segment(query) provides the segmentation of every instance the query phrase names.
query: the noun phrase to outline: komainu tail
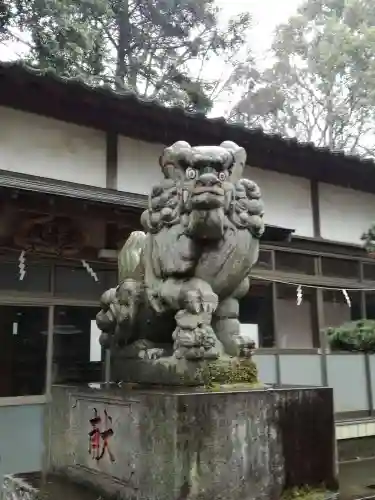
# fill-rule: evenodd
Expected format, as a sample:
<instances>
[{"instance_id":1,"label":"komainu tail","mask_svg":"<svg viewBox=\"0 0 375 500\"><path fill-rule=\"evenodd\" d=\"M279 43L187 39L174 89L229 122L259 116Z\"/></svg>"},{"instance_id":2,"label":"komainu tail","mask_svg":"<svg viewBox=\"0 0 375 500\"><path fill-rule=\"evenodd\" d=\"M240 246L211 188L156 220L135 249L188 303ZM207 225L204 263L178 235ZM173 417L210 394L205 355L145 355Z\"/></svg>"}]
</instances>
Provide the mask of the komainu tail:
<instances>
[{"instance_id":1,"label":"komainu tail","mask_svg":"<svg viewBox=\"0 0 375 500\"><path fill-rule=\"evenodd\" d=\"M123 246L118 256L118 265L119 283L121 283L127 279L133 279L138 280L140 276L141 258L146 242L146 233L139 231L133 231Z\"/></svg>"}]
</instances>

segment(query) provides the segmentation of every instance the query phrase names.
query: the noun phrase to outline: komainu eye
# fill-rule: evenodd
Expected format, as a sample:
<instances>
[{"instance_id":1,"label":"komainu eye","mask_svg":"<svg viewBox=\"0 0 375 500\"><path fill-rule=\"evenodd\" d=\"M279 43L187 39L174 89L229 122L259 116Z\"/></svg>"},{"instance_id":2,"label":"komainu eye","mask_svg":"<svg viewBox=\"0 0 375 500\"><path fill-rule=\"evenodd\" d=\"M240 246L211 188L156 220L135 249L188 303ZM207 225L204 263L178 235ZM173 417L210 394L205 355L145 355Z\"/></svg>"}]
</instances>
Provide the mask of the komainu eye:
<instances>
[{"instance_id":1,"label":"komainu eye","mask_svg":"<svg viewBox=\"0 0 375 500\"><path fill-rule=\"evenodd\" d=\"M186 169L186 177L191 180L195 179L197 174L196 170L190 167Z\"/></svg>"},{"instance_id":2,"label":"komainu eye","mask_svg":"<svg viewBox=\"0 0 375 500\"><path fill-rule=\"evenodd\" d=\"M222 182L226 180L227 176L226 172L220 172L218 175L219 180Z\"/></svg>"}]
</instances>

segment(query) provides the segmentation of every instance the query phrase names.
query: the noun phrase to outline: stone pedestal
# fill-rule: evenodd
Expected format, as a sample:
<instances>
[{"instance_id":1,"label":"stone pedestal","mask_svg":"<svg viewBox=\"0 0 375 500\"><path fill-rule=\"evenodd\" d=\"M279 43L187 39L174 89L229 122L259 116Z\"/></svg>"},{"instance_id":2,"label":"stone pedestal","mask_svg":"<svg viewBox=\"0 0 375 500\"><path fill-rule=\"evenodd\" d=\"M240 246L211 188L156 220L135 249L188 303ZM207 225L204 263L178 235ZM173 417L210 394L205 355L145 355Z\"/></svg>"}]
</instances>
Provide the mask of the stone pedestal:
<instances>
[{"instance_id":1,"label":"stone pedestal","mask_svg":"<svg viewBox=\"0 0 375 500\"><path fill-rule=\"evenodd\" d=\"M49 472L65 475L77 482L94 486L102 497L116 497L125 500L271 500L280 500L283 490L298 486L325 487L335 489L336 483L335 446L332 395L331 389L321 388L211 392L191 389L150 390L130 389L100 386L92 387L69 387L55 386L46 421L46 461ZM99 451L88 434L98 428L102 431Z\"/></svg>"}]
</instances>

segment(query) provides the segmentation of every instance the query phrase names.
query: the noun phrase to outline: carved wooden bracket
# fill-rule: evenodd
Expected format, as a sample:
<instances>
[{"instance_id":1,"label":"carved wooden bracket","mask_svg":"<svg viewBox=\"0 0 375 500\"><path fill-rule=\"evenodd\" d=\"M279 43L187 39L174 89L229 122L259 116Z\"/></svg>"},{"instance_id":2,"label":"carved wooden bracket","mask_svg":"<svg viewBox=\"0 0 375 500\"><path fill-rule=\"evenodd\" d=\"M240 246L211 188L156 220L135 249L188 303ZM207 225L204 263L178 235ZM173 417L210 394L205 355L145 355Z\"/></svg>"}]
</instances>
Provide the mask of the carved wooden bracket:
<instances>
[{"instance_id":1,"label":"carved wooden bracket","mask_svg":"<svg viewBox=\"0 0 375 500\"><path fill-rule=\"evenodd\" d=\"M26 219L22 222L19 229L14 236L14 244L24 250L32 250L53 255L72 256L78 254L85 246L87 240L86 236L75 222L71 218L63 216L45 215Z\"/></svg>"}]
</instances>

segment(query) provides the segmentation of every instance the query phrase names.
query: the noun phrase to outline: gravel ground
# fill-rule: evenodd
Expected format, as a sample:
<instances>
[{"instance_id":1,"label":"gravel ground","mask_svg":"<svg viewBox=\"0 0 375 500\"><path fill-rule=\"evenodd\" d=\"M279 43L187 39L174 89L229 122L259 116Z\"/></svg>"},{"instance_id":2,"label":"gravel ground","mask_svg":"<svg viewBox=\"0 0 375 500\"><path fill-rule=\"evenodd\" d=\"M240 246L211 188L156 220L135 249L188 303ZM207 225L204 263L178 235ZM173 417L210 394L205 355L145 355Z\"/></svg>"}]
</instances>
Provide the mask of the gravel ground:
<instances>
[{"instance_id":1,"label":"gravel ground","mask_svg":"<svg viewBox=\"0 0 375 500\"><path fill-rule=\"evenodd\" d=\"M375 499L375 459L366 460L346 463L340 465L339 469L340 491L340 500L367 499L365 500Z\"/></svg>"},{"instance_id":2,"label":"gravel ground","mask_svg":"<svg viewBox=\"0 0 375 500\"><path fill-rule=\"evenodd\" d=\"M375 458L369 460L359 461L341 464L339 468L340 492L340 500L375 500ZM99 495L92 490L81 486L74 485L65 481L58 477L52 475L48 478L47 483L42 490L41 498L51 500L98 500ZM25 479L35 487L40 488L40 473L32 473L23 475Z\"/></svg>"}]
</instances>

